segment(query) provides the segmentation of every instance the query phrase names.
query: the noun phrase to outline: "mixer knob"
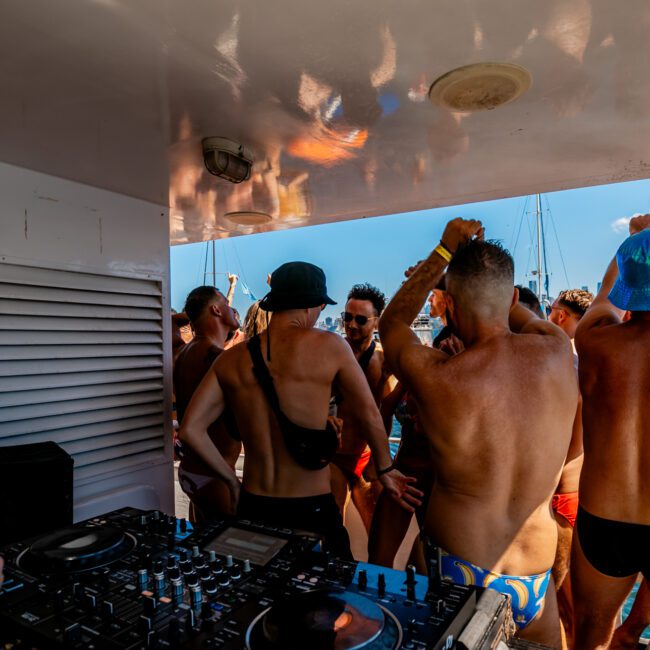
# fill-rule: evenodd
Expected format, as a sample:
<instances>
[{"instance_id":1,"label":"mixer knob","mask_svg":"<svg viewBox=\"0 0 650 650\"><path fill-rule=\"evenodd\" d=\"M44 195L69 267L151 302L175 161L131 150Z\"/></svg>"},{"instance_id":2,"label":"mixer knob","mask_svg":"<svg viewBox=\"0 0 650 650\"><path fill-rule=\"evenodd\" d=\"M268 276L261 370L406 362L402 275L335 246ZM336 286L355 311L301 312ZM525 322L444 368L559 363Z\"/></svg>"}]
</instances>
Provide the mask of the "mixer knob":
<instances>
[{"instance_id":1,"label":"mixer knob","mask_svg":"<svg viewBox=\"0 0 650 650\"><path fill-rule=\"evenodd\" d=\"M229 553L226 557L226 567L230 568L231 567L232 567L234 563L233 556L230 554Z\"/></svg>"},{"instance_id":2,"label":"mixer knob","mask_svg":"<svg viewBox=\"0 0 650 650\"><path fill-rule=\"evenodd\" d=\"M202 580L206 580L210 578L212 574L209 568L205 566L200 568L198 572L201 579Z\"/></svg>"},{"instance_id":3,"label":"mixer knob","mask_svg":"<svg viewBox=\"0 0 650 650\"><path fill-rule=\"evenodd\" d=\"M179 527L182 534L183 533L187 532L187 521L185 518L181 518L179 523Z\"/></svg>"},{"instance_id":4,"label":"mixer knob","mask_svg":"<svg viewBox=\"0 0 650 650\"><path fill-rule=\"evenodd\" d=\"M216 580L214 577L210 577L204 584L206 594L211 595L216 594L218 589Z\"/></svg>"},{"instance_id":5,"label":"mixer knob","mask_svg":"<svg viewBox=\"0 0 650 650\"><path fill-rule=\"evenodd\" d=\"M218 581L219 586L224 587L226 587L230 585L230 576L225 572L224 572L219 576Z\"/></svg>"},{"instance_id":6,"label":"mixer knob","mask_svg":"<svg viewBox=\"0 0 650 650\"><path fill-rule=\"evenodd\" d=\"M141 515L139 518L138 522L140 527L142 528L146 528L149 522L148 517L145 515Z\"/></svg>"},{"instance_id":7,"label":"mixer knob","mask_svg":"<svg viewBox=\"0 0 650 650\"><path fill-rule=\"evenodd\" d=\"M384 573L379 573L378 578L378 582L377 589L379 598L384 598L386 593L386 579Z\"/></svg>"},{"instance_id":8,"label":"mixer knob","mask_svg":"<svg viewBox=\"0 0 650 650\"><path fill-rule=\"evenodd\" d=\"M190 574L194 571L194 567L191 561L187 560L184 560L180 562L180 570L186 575Z\"/></svg>"},{"instance_id":9,"label":"mixer knob","mask_svg":"<svg viewBox=\"0 0 650 650\"><path fill-rule=\"evenodd\" d=\"M245 573L249 573L252 571L250 559L246 559L244 560L243 571Z\"/></svg>"},{"instance_id":10,"label":"mixer knob","mask_svg":"<svg viewBox=\"0 0 650 650\"><path fill-rule=\"evenodd\" d=\"M166 588L166 580L164 574L163 574L156 577L155 582L155 589L156 597L160 598L160 597L164 596Z\"/></svg>"},{"instance_id":11,"label":"mixer knob","mask_svg":"<svg viewBox=\"0 0 650 650\"><path fill-rule=\"evenodd\" d=\"M139 569L137 574L138 580L138 586L140 590L146 589L148 581L148 573L147 569L143 568L144 569Z\"/></svg>"},{"instance_id":12,"label":"mixer knob","mask_svg":"<svg viewBox=\"0 0 650 650\"><path fill-rule=\"evenodd\" d=\"M358 586L359 590L364 591L366 590L367 586L367 571L365 570L360 570L358 576Z\"/></svg>"},{"instance_id":13,"label":"mixer knob","mask_svg":"<svg viewBox=\"0 0 650 650\"><path fill-rule=\"evenodd\" d=\"M205 559L201 556L200 556L194 559L194 566L196 569L200 569L206 566Z\"/></svg>"},{"instance_id":14,"label":"mixer knob","mask_svg":"<svg viewBox=\"0 0 650 650\"><path fill-rule=\"evenodd\" d=\"M217 560L216 552L214 550L210 550L209 553L209 562L212 563L216 562Z\"/></svg>"},{"instance_id":15,"label":"mixer knob","mask_svg":"<svg viewBox=\"0 0 650 650\"><path fill-rule=\"evenodd\" d=\"M179 579L175 580L172 580L171 583L172 598L175 605L179 605L183 602L183 598L184 590L182 581Z\"/></svg>"},{"instance_id":16,"label":"mixer knob","mask_svg":"<svg viewBox=\"0 0 650 650\"><path fill-rule=\"evenodd\" d=\"M177 567L177 558L173 555L169 555L167 559L167 568L168 570Z\"/></svg>"},{"instance_id":17,"label":"mixer knob","mask_svg":"<svg viewBox=\"0 0 650 650\"><path fill-rule=\"evenodd\" d=\"M192 557L195 558L199 557L201 555L199 547L196 545L195 544L192 548Z\"/></svg>"},{"instance_id":18,"label":"mixer knob","mask_svg":"<svg viewBox=\"0 0 650 650\"><path fill-rule=\"evenodd\" d=\"M170 580L176 580L180 579L181 575L181 572L178 566L173 568L169 569L168 574Z\"/></svg>"},{"instance_id":19,"label":"mixer knob","mask_svg":"<svg viewBox=\"0 0 650 650\"><path fill-rule=\"evenodd\" d=\"M161 515L160 511L153 511L152 516L155 521L157 521L159 520Z\"/></svg>"},{"instance_id":20,"label":"mixer knob","mask_svg":"<svg viewBox=\"0 0 650 650\"><path fill-rule=\"evenodd\" d=\"M200 582L198 575L194 572L191 573L186 575L185 578L188 588L191 587L198 586Z\"/></svg>"},{"instance_id":21,"label":"mixer knob","mask_svg":"<svg viewBox=\"0 0 650 650\"><path fill-rule=\"evenodd\" d=\"M158 560L153 563L153 571L154 575L157 574L161 574L163 571L163 565L162 561Z\"/></svg>"},{"instance_id":22,"label":"mixer knob","mask_svg":"<svg viewBox=\"0 0 650 650\"><path fill-rule=\"evenodd\" d=\"M232 580L237 580L241 579L241 568L235 565L230 570L230 575Z\"/></svg>"},{"instance_id":23,"label":"mixer knob","mask_svg":"<svg viewBox=\"0 0 650 650\"><path fill-rule=\"evenodd\" d=\"M201 586L197 584L196 586L191 586L189 590L190 592L190 600L191 604L194 608L198 608L202 602L202 590Z\"/></svg>"}]
</instances>

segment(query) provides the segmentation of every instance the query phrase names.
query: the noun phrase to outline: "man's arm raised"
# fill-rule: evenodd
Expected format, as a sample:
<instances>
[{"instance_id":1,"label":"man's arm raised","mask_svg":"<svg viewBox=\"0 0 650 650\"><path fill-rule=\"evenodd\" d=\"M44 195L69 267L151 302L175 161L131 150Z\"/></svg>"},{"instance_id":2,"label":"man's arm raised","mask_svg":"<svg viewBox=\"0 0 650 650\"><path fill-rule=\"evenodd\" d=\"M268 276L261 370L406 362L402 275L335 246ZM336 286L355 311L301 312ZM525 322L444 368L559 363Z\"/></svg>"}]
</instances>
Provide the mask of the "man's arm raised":
<instances>
[{"instance_id":1,"label":"man's arm raised","mask_svg":"<svg viewBox=\"0 0 650 650\"><path fill-rule=\"evenodd\" d=\"M208 427L223 413L225 406L224 395L215 371L217 360L206 374L193 395L187 410L184 415L179 434L180 441L190 446L215 473L226 482L230 490L235 507L238 499L240 485L235 473L212 442L208 433Z\"/></svg>"},{"instance_id":2,"label":"man's arm raised","mask_svg":"<svg viewBox=\"0 0 650 650\"><path fill-rule=\"evenodd\" d=\"M441 279L445 269L458 247L476 236L482 237L483 229L481 222L457 218L447 224L440 243L432 252L427 259L419 263L385 309L379 321L379 334L388 364L399 380L408 380L410 352L421 353L423 349L417 336L411 329L411 325L429 294ZM447 360L448 355L427 349L427 353L432 353L442 361Z\"/></svg>"},{"instance_id":3,"label":"man's arm raised","mask_svg":"<svg viewBox=\"0 0 650 650\"><path fill-rule=\"evenodd\" d=\"M615 256L611 261L605 273L600 290L580 321L576 331L576 344L579 345L581 338L593 328L616 324L620 323L625 312L612 304L608 297L618 276L618 268ZM630 235L636 234L650 227L650 213L631 218L629 226Z\"/></svg>"},{"instance_id":4,"label":"man's arm raised","mask_svg":"<svg viewBox=\"0 0 650 650\"><path fill-rule=\"evenodd\" d=\"M340 363L336 378L336 382L344 401L354 404L362 429L360 433L370 447L379 479L387 492L394 499L404 508L411 512L421 503L422 492L414 487L415 479L403 475L397 470L393 469L388 442L381 415L369 387L366 379L348 344L342 339L333 340Z\"/></svg>"}]
</instances>

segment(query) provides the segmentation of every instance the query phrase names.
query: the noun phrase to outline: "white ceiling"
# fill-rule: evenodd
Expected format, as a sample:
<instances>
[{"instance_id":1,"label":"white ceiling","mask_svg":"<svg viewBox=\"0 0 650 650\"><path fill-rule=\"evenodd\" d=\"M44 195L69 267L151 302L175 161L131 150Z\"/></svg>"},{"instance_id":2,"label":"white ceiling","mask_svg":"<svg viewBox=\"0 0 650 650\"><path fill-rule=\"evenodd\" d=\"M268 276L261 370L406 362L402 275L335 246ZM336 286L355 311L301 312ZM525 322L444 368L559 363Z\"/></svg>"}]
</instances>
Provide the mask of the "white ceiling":
<instances>
[{"instance_id":1,"label":"white ceiling","mask_svg":"<svg viewBox=\"0 0 650 650\"><path fill-rule=\"evenodd\" d=\"M162 204L171 206L171 244L239 234L415 210L521 194L650 177L650 4L645 0L441 0L241 0L4 0L0 12L0 160ZM435 78L460 65L488 61L516 62L532 73L532 88L517 101L494 110L459 115L433 107L425 95ZM256 160L251 181L236 186L211 176L203 168L200 140L207 136L227 136L252 148ZM274 218L264 227L237 227L224 218L226 211L261 210Z\"/></svg>"}]
</instances>

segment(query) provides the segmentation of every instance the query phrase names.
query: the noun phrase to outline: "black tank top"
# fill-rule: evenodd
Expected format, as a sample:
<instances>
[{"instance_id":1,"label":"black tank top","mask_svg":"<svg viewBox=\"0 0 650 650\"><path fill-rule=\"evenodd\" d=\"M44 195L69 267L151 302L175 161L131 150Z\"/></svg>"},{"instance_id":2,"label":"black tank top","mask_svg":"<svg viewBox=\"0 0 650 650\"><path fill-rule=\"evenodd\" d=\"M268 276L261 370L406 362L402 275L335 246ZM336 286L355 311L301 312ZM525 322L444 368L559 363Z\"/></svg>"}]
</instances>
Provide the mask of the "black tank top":
<instances>
[{"instance_id":1,"label":"black tank top","mask_svg":"<svg viewBox=\"0 0 650 650\"><path fill-rule=\"evenodd\" d=\"M313 470L321 470L329 464L337 450L339 445L338 435L332 425L328 421L325 429L313 429L300 426L291 421L281 409L278 396L270 372L263 358L259 336L255 335L246 344L253 363L253 372L269 403L275 415L287 449L297 464L306 469Z\"/></svg>"}]
</instances>

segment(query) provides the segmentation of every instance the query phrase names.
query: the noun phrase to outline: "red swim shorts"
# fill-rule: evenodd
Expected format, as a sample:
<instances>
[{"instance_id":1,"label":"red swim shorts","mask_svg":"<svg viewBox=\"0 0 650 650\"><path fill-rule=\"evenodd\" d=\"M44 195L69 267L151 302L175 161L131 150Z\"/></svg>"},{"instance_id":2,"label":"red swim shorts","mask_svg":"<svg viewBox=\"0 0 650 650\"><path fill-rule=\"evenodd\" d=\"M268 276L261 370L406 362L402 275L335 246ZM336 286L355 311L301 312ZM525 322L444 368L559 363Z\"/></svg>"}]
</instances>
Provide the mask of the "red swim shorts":
<instances>
[{"instance_id":1,"label":"red swim shorts","mask_svg":"<svg viewBox=\"0 0 650 650\"><path fill-rule=\"evenodd\" d=\"M561 516L574 528L577 515L579 502L579 493L575 492L563 494L554 494L552 498L552 507L555 513Z\"/></svg>"}]
</instances>

